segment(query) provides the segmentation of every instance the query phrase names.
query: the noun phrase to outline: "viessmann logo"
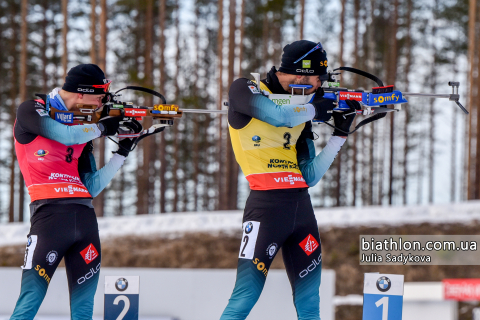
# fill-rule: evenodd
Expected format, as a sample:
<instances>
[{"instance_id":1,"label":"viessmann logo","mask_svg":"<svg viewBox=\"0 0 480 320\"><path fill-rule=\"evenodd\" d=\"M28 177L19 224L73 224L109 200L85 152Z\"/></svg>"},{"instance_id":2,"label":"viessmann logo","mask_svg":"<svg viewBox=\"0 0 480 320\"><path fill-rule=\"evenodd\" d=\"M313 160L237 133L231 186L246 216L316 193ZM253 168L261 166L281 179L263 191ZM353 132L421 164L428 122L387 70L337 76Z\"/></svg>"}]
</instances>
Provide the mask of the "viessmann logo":
<instances>
[{"instance_id":1,"label":"viessmann logo","mask_svg":"<svg viewBox=\"0 0 480 320\"><path fill-rule=\"evenodd\" d=\"M76 192L88 193L88 190L87 190L83 188L70 185L67 187L54 188L54 190L58 193L66 193L73 194Z\"/></svg>"},{"instance_id":2,"label":"viessmann logo","mask_svg":"<svg viewBox=\"0 0 480 320\"><path fill-rule=\"evenodd\" d=\"M147 116L147 110L145 109L125 109L125 116L137 117L146 116Z\"/></svg>"},{"instance_id":3,"label":"viessmann logo","mask_svg":"<svg viewBox=\"0 0 480 320\"><path fill-rule=\"evenodd\" d=\"M298 177L295 177L291 175L289 175L284 177L274 178L274 179L277 183L282 182L290 183L292 185L296 183L294 182L305 182L305 181L302 176Z\"/></svg>"},{"instance_id":4,"label":"viessmann logo","mask_svg":"<svg viewBox=\"0 0 480 320\"><path fill-rule=\"evenodd\" d=\"M349 92L341 92L340 95L340 100L353 100L362 101L362 95L361 93Z\"/></svg>"}]
</instances>

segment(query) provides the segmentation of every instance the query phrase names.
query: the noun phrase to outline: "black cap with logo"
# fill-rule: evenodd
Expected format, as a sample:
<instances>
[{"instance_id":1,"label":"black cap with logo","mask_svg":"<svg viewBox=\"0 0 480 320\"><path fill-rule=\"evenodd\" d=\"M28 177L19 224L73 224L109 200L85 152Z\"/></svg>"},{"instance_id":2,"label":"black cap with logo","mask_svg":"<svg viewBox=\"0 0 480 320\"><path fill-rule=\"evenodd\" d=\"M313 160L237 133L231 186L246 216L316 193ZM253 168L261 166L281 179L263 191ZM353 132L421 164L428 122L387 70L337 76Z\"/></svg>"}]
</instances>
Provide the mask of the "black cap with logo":
<instances>
[{"instance_id":1,"label":"black cap with logo","mask_svg":"<svg viewBox=\"0 0 480 320\"><path fill-rule=\"evenodd\" d=\"M284 73L298 75L322 75L327 74L327 55L320 43L317 44L311 41L305 40L299 40L287 45L283 48L283 52L281 65L279 71Z\"/></svg>"},{"instance_id":2,"label":"black cap with logo","mask_svg":"<svg viewBox=\"0 0 480 320\"><path fill-rule=\"evenodd\" d=\"M62 89L69 92L89 94L104 94L108 91L111 81L106 79L104 73L97 65L93 64L81 64L76 66L69 70Z\"/></svg>"}]
</instances>

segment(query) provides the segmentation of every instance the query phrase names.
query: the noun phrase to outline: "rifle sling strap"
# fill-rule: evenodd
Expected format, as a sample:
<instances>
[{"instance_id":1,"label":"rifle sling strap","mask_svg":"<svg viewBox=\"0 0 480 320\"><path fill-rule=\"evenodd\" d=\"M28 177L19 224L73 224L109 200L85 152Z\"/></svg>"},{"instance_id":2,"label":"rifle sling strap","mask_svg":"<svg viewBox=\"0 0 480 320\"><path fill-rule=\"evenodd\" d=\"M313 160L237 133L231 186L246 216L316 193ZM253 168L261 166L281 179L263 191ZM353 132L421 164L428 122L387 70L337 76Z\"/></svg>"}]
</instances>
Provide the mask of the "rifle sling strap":
<instances>
[{"instance_id":1,"label":"rifle sling strap","mask_svg":"<svg viewBox=\"0 0 480 320\"><path fill-rule=\"evenodd\" d=\"M146 88L138 86L128 86L126 87L121 89L115 92L115 94L116 94L121 91L128 89L133 90L145 92L160 98L161 99L163 104L166 104L166 101L164 96L158 92L151 89Z\"/></svg>"}]
</instances>

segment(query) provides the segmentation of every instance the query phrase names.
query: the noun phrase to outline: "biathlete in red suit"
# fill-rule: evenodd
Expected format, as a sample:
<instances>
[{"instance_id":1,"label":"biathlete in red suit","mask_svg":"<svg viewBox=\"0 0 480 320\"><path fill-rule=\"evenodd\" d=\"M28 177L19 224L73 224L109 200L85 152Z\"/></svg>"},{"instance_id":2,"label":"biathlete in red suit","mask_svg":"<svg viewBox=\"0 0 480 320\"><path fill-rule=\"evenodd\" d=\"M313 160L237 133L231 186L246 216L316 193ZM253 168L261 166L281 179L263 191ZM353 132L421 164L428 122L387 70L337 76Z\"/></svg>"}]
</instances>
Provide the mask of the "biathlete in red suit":
<instances>
[{"instance_id":1,"label":"biathlete in red suit","mask_svg":"<svg viewBox=\"0 0 480 320\"><path fill-rule=\"evenodd\" d=\"M10 320L26 320L34 318L46 294L48 286L60 261L64 257L69 287L71 312L71 319L92 319L94 296L96 291L101 263L101 249L96 216L92 204L92 198L99 194L108 184L123 164L133 143L132 139L125 139L120 142L121 147L104 167L97 170L92 151L92 139L116 134L122 117L106 117L97 124L77 125L68 125L74 119L69 112L75 108L77 104L86 104L102 106L102 101L111 83L98 66L91 64L82 64L71 69L62 88L56 88L47 95L40 95L39 99L26 101L19 106L14 127L15 149L22 174L32 201L30 205L31 221L24 261L20 295ZM55 121L50 117L48 111L50 107L65 111Z\"/></svg>"}]
</instances>

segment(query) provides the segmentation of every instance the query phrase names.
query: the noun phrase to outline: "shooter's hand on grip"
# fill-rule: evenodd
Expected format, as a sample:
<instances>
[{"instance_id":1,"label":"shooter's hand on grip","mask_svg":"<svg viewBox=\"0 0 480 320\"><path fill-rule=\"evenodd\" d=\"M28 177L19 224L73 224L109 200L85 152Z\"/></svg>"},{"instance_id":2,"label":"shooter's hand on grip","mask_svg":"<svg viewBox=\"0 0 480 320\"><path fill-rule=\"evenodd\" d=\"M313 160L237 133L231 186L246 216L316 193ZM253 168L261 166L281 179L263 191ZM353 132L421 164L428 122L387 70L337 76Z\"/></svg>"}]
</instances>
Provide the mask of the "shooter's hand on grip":
<instances>
[{"instance_id":1,"label":"shooter's hand on grip","mask_svg":"<svg viewBox=\"0 0 480 320\"><path fill-rule=\"evenodd\" d=\"M101 113L101 117L97 125L100 130L102 134L102 136L112 136L116 134L119 128L120 123L123 119L123 117L121 116L115 116L113 117L108 115L108 108L104 107Z\"/></svg>"},{"instance_id":2,"label":"shooter's hand on grip","mask_svg":"<svg viewBox=\"0 0 480 320\"><path fill-rule=\"evenodd\" d=\"M108 117L100 119L98 123L97 124L98 127L101 132L101 136L112 136L116 134L118 130L120 121L122 121L123 117L119 116L121 117Z\"/></svg>"},{"instance_id":3,"label":"shooter's hand on grip","mask_svg":"<svg viewBox=\"0 0 480 320\"><path fill-rule=\"evenodd\" d=\"M333 133L334 136L348 136L349 130L350 132L350 127L354 120L356 115L356 110L361 110L361 106L359 102L355 100L345 100L346 104L348 105L349 109L342 112L334 112L333 115L335 127L336 127Z\"/></svg>"},{"instance_id":4,"label":"shooter's hand on grip","mask_svg":"<svg viewBox=\"0 0 480 320\"><path fill-rule=\"evenodd\" d=\"M117 151L113 152L126 157L127 157L130 151L132 151L132 148L137 141L137 140L136 136L132 138L125 138L120 140L118 144L119 147ZM135 134L141 132L143 129L141 124L136 120L131 120L133 121L124 122L121 126L129 129L125 132L122 131L126 131L121 129L123 134L124 133L131 133Z\"/></svg>"},{"instance_id":5,"label":"shooter's hand on grip","mask_svg":"<svg viewBox=\"0 0 480 320\"><path fill-rule=\"evenodd\" d=\"M335 102L334 100L327 99L323 97L324 93L324 91L322 88L318 89L311 103L315 108L315 116L314 121L324 122L329 121L332 116L332 110L336 107Z\"/></svg>"}]
</instances>

